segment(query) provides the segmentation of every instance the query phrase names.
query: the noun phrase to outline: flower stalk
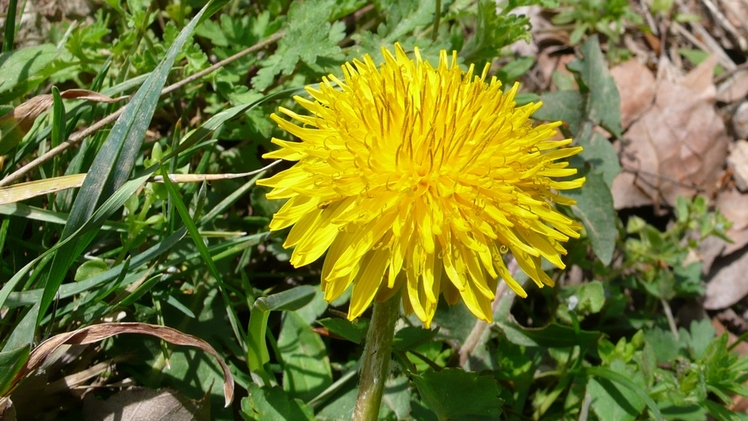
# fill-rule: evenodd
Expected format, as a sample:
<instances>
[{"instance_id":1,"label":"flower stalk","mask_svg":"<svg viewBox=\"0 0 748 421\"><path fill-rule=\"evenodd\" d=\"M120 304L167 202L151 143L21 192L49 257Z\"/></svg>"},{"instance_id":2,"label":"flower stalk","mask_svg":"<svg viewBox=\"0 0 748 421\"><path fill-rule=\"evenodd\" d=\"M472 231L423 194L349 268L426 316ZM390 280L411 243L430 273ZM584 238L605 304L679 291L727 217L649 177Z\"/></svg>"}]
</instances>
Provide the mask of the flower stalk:
<instances>
[{"instance_id":1,"label":"flower stalk","mask_svg":"<svg viewBox=\"0 0 748 421\"><path fill-rule=\"evenodd\" d=\"M394 330L399 314L399 295L381 302L375 302L373 306L373 314L367 334L362 363L358 396L353 414L353 421L369 421L377 419L383 395L385 385L389 372L389 365L394 334Z\"/></svg>"}]
</instances>

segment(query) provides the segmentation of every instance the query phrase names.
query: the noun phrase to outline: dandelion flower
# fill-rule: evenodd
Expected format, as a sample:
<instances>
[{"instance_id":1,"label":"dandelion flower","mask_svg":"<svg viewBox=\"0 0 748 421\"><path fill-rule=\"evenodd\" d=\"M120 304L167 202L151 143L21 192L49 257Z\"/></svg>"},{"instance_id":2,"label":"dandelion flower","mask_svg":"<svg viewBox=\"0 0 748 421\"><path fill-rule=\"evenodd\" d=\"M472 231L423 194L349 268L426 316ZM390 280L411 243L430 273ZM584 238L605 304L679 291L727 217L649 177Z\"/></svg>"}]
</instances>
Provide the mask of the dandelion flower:
<instances>
[{"instance_id":1,"label":"dandelion flower","mask_svg":"<svg viewBox=\"0 0 748 421\"><path fill-rule=\"evenodd\" d=\"M290 261L296 268L313 262L325 254L321 283L325 299L331 302L352 285L348 318L358 318L375 299L386 299L401 290L404 307L430 326L441 293L451 305L461 298L477 319L492 321L491 305L500 276L516 294L526 298L526 293L507 269L502 256L510 251L521 269L540 287L554 282L541 268L541 257L562 269L563 242L579 236L580 225L555 209L553 203L572 205L574 201L558 192L583 186L584 177L560 182L555 178L577 174L563 159L579 153L582 147L566 147L572 140L553 140L560 122L534 126L530 117L542 104L515 105L518 84L504 92L495 76L488 81L488 64L479 77L472 66L465 72L459 68L455 51L450 60L443 50L437 68L424 61L416 47L413 61L397 43L394 55L383 47L384 62L377 67L369 55L342 66L344 81L330 74L316 87L306 87L313 100L294 98L309 113L299 114L284 108L278 109L297 124L272 114L279 127L299 138L300 142L272 139L281 148L263 156L297 162L290 168L257 183L271 188L268 199L288 199L271 221L270 230L280 230L293 225L283 247L295 247Z\"/></svg>"}]
</instances>

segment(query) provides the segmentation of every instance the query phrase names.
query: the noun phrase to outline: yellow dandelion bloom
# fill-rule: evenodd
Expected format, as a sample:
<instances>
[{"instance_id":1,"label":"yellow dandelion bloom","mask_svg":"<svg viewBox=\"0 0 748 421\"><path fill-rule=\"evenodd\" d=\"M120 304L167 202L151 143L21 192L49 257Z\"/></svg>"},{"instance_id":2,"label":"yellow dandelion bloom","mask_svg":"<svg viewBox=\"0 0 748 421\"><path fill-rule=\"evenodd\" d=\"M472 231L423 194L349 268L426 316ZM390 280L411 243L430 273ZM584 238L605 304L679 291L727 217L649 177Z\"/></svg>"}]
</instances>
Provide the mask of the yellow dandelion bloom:
<instances>
[{"instance_id":1,"label":"yellow dandelion bloom","mask_svg":"<svg viewBox=\"0 0 748 421\"><path fill-rule=\"evenodd\" d=\"M342 66L344 81L330 74L318 87L306 87L313 100L294 98L309 114L298 114L282 107L279 111L299 123L272 116L279 126L302 141L271 140L281 148L263 157L298 162L290 168L257 183L271 188L268 199L288 199L270 223L271 231L293 226L283 247L295 247L290 262L296 267L309 264L326 253L321 281L325 299L331 302L353 285L348 318L358 318L375 298L386 299L401 289L405 309L414 312L427 326L431 323L441 293L451 305L461 298L476 317L491 322L492 305L499 276L520 296L527 295L506 267L502 256L510 250L521 268L538 286L553 285L552 279L541 269L541 257L562 269L563 242L579 236L580 225L553 208L552 203L575 204L557 192L581 187L585 180L559 181L553 179L576 174L563 159L579 153L582 147L567 147L573 140L553 140L560 122L535 126L529 118L542 104L515 105L518 84L504 93L496 77L487 82L488 64L478 77L472 65L465 73L458 67L456 51L450 60L443 50L437 68L424 61L416 47L413 61L397 43L394 55L383 47L384 64L377 66L369 55Z\"/></svg>"}]
</instances>

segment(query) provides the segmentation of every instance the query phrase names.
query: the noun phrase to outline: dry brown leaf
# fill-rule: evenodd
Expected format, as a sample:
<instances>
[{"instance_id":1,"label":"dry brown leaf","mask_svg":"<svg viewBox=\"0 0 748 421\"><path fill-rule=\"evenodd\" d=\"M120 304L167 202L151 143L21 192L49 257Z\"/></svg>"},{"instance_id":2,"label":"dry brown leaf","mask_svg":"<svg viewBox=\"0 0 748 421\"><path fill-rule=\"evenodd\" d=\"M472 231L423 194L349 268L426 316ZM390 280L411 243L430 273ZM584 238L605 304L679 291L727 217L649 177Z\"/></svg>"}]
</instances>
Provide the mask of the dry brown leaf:
<instances>
[{"instance_id":1,"label":"dry brown leaf","mask_svg":"<svg viewBox=\"0 0 748 421\"><path fill-rule=\"evenodd\" d=\"M748 194L744 194L734 189L726 191L720 192L716 199L715 206L728 221L732 222L732 226L726 231L727 235L734 243L726 243L721 255L725 256L729 255L739 250L748 244Z\"/></svg>"},{"instance_id":2,"label":"dry brown leaf","mask_svg":"<svg viewBox=\"0 0 748 421\"><path fill-rule=\"evenodd\" d=\"M0 187L0 205L14 203L31 198L81 186L86 175L85 173L56 177L17 184L7 187ZM169 174L169 180L175 183L197 183L233 179L246 177L257 174L270 168L283 161L277 160L266 166L254 171L243 173L205 174ZM149 181L154 182L163 183L163 176L154 176Z\"/></svg>"},{"instance_id":3,"label":"dry brown leaf","mask_svg":"<svg viewBox=\"0 0 748 421\"><path fill-rule=\"evenodd\" d=\"M157 337L173 344L196 347L214 356L221 365L224 376L224 387L225 403L228 407L233 400L234 388L234 380L227 365L211 345L199 338L181 332L173 328L143 323L106 323L89 326L74 331L56 335L43 342L32 351L26 364L16 377L14 382L39 368L56 349L65 344L80 345L95 343L118 334L126 333L143 334Z\"/></svg>"},{"instance_id":4,"label":"dry brown leaf","mask_svg":"<svg viewBox=\"0 0 748 421\"><path fill-rule=\"evenodd\" d=\"M722 82L719 86L717 92L717 99L722 102L729 103L740 100L748 94L748 70L743 69L737 72Z\"/></svg>"},{"instance_id":5,"label":"dry brown leaf","mask_svg":"<svg viewBox=\"0 0 748 421\"><path fill-rule=\"evenodd\" d=\"M655 93L655 78L651 71L637 60L633 59L611 69L610 73L614 80L618 89L621 100L621 119L624 130L628 128L632 122L637 119L652 106Z\"/></svg>"},{"instance_id":6,"label":"dry brown leaf","mask_svg":"<svg viewBox=\"0 0 748 421\"><path fill-rule=\"evenodd\" d=\"M714 110L714 88L708 66L700 67L676 83L660 79L655 92L655 100L653 106L631 125L625 137L629 141L622 146L622 168L634 175L620 176L614 183L614 200L617 208L641 206L641 196L626 190L638 189L648 197L651 203L658 205L664 203L673 206L678 196L691 196L698 193L708 195L712 194L722 173L727 153L728 139L724 124ZM715 60L710 60L712 68Z\"/></svg>"},{"instance_id":7,"label":"dry brown leaf","mask_svg":"<svg viewBox=\"0 0 748 421\"><path fill-rule=\"evenodd\" d=\"M210 407L202 401L195 401L187 398L178 392L166 389L160 391L142 388L136 388L122 391L105 400L100 400L87 395L84 401L83 415L86 421L138 421L142 420L199 421L210 419Z\"/></svg>"},{"instance_id":8,"label":"dry brown leaf","mask_svg":"<svg viewBox=\"0 0 748 421\"><path fill-rule=\"evenodd\" d=\"M748 294L748 282L745 282L745 274L748 273L748 253L743 253L730 256L715 263L710 274L706 279L707 285L705 296L704 308L708 310L716 310L726 308L736 303Z\"/></svg>"},{"instance_id":9,"label":"dry brown leaf","mask_svg":"<svg viewBox=\"0 0 748 421\"><path fill-rule=\"evenodd\" d=\"M61 98L65 99L88 100L86 101L109 103L114 103L128 98L127 96L123 96L116 98L112 98L106 95L96 92L90 90L82 89L70 89L60 93Z\"/></svg>"},{"instance_id":10,"label":"dry brown leaf","mask_svg":"<svg viewBox=\"0 0 748 421\"><path fill-rule=\"evenodd\" d=\"M714 105L716 98L716 88L713 81L714 68L718 63L717 57L712 55L708 57L686 75L677 80L678 84L689 89L700 96L700 98Z\"/></svg>"}]
</instances>

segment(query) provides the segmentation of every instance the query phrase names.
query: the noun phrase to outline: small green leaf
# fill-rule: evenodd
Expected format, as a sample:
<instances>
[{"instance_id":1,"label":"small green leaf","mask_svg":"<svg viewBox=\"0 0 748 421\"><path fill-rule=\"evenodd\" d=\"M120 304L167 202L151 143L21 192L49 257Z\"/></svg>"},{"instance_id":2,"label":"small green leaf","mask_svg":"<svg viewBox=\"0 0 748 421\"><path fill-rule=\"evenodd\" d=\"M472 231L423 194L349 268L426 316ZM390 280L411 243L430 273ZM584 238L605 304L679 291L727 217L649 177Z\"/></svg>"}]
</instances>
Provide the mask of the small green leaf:
<instances>
[{"instance_id":1,"label":"small green leaf","mask_svg":"<svg viewBox=\"0 0 748 421\"><path fill-rule=\"evenodd\" d=\"M498 13L497 4L494 0L480 0L478 4L477 23L474 35L465 44L460 53L467 63L475 63L481 69L483 62L490 61L500 55L502 48L520 40L530 40L529 29L531 25L528 17L522 14Z\"/></svg>"},{"instance_id":2,"label":"small green leaf","mask_svg":"<svg viewBox=\"0 0 748 421\"><path fill-rule=\"evenodd\" d=\"M496 76L504 85L509 85L514 81L519 78L532 68L532 67L535 62L535 57L520 57L509 62L496 72Z\"/></svg>"},{"instance_id":3,"label":"small green leaf","mask_svg":"<svg viewBox=\"0 0 748 421\"><path fill-rule=\"evenodd\" d=\"M555 347L569 347L579 345L584 348L588 348L595 344L601 336L601 333L596 331L580 331L577 333L573 328L555 323L552 323L542 328L525 328L515 324L507 323L499 323L509 341L517 345L548 348Z\"/></svg>"},{"instance_id":4,"label":"small green leaf","mask_svg":"<svg viewBox=\"0 0 748 421\"><path fill-rule=\"evenodd\" d=\"M476 373L469 372L459 369L446 369L439 372L429 371L417 376L412 377L423 401L437 416L441 420L479 420L498 419L501 414L502 401L499 397L500 389L495 380L489 376L480 376Z\"/></svg>"},{"instance_id":5,"label":"small green leaf","mask_svg":"<svg viewBox=\"0 0 748 421\"><path fill-rule=\"evenodd\" d=\"M90 278L96 275L98 275L108 270L109 268L107 263L103 261L99 260L91 260L82 264L77 270L74 279L76 281L82 281Z\"/></svg>"},{"instance_id":6,"label":"small green leaf","mask_svg":"<svg viewBox=\"0 0 748 421\"><path fill-rule=\"evenodd\" d=\"M600 312L605 302L605 294L603 284L599 281L595 280L581 285L577 292L577 298L579 299L579 303L577 307L577 311L593 314Z\"/></svg>"},{"instance_id":7,"label":"small green leaf","mask_svg":"<svg viewBox=\"0 0 748 421\"><path fill-rule=\"evenodd\" d=\"M423 344L432 340L438 332L438 328L433 330L416 327L405 327L397 332L393 341L393 348L398 351L407 351L415 348Z\"/></svg>"},{"instance_id":8,"label":"small green leaf","mask_svg":"<svg viewBox=\"0 0 748 421\"><path fill-rule=\"evenodd\" d=\"M332 333L352 342L360 344L365 336L368 329L368 323L364 323L363 321L352 322L348 320L340 318L327 318L316 321Z\"/></svg>"},{"instance_id":9,"label":"small green leaf","mask_svg":"<svg viewBox=\"0 0 748 421\"><path fill-rule=\"evenodd\" d=\"M255 384L251 384L249 388L249 395L241 400L241 416L246 420L257 421L284 421L297 420L301 421L305 420L314 421L314 411L300 400L291 398L284 390L277 386L270 388L262 388Z\"/></svg>"},{"instance_id":10,"label":"small green leaf","mask_svg":"<svg viewBox=\"0 0 748 421\"><path fill-rule=\"evenodd\" d=\"M571 207L573 212L583 223L593 250L603 264L608 265L611 261L617 237L616 221L617 217L613 204L613 199L609 189L601 175L593 172L588 172L586 182L582 188L563 192L565 196L575 199L577 203Z\"/></svg>"}]
</instances>

